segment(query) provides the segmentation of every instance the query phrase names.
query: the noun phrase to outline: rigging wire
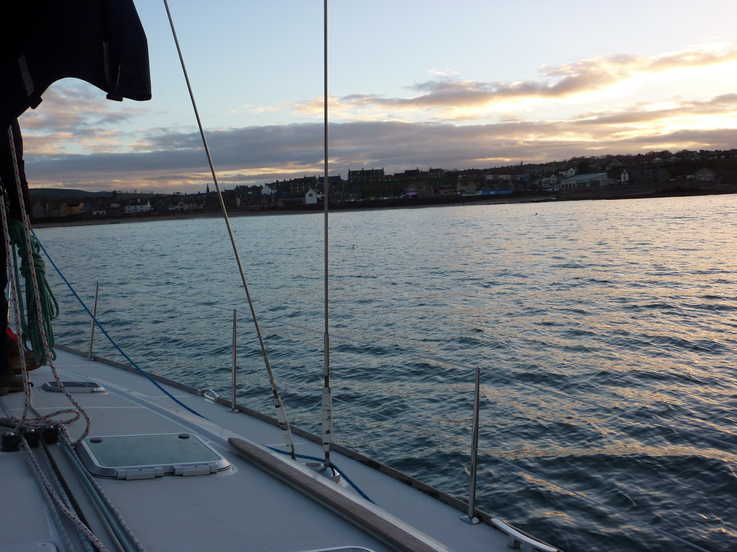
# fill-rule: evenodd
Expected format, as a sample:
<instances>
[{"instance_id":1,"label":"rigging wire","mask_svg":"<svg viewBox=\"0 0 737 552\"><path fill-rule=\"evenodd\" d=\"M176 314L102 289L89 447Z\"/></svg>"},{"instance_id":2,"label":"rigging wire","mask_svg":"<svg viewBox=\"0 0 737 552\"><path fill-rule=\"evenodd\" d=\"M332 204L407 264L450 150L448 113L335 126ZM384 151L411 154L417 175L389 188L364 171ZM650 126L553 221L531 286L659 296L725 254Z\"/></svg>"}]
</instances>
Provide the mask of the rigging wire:
<instances>
[{"instance_id":1,"label":"rigging wire","mask_svg":"<svg viewBox=\"0 0 737 552\"><path fill-rule=\"evenodd\" d=\"M416 346L414 351L403 351L402 355L421 361L426 361L430 358L450 367L467 370L469 365L444 357L440 357L437 353ZM367 339L357 339L355 335L350 336L341 332L336 333L333 328L331 332L331 342L339 341L347 344L375 346L379 341L386 339L386 335L375 334L362 331L360 335ZM317 328L277 319L271 322L316 336L322 336L322 331ZM549 392L567 398L572 397L563 391L526 381L523 387L532 389L526 394L541 392ZM598 376L599 371L584 378L570 383L566 388L574 387L578 389L587 384ZM700 438L720 445L730 447L734 444L717 437L701 434ZM679 418L678 422L700 430L705 428L714 429L698 422L699 420L690 420ZM233 308L201 303L189 303L225 312L232 313ZM597 422L601 426L611 421L618 419L625 421L622 414L615 414ZM268 333L294 339L294 336L284 331L269 328ZM154 297L168 301L173 301L172 297L146 292L146 297ZM240 312L238 320L248 321L252 320L248 314ZM403 341L424 342L421 338L402 337ZM587 402L584 398L583 402L592 406L600 406L600 403ZM257 337L252 337L244 343L252 343L257 341ZM586 444L596 439L592 437L581 443ZM495 345L486 341L481 341L481 345ZM625 397L617 400L632 401ZM515 450L503 451L512 454ZM74 282L66 284L74 286Z\"/></svg>"},{"instance_id":2,"label":"rigging wire","mask_svg":"<svg viewBox=\"0 0 737 552\"><path fill-rule=\"evenodd\" d=\"M170 398L178 404L199 417L206 419L203 415L192 409L172 395L155 380L145 371L138 366L122 349L113 339L99 320L95 317L48 253L39 239L38 242L42 251L60 277L64 282L80 304L109 341L130 364ZM374 503L371 499L358 485L354 483L346 473L331 462L327 466L337 471L356 492L368 501ZM323 463L323 459L307 455L299 454L293 451L286 451L272 447L266 447L281 454L289 455L294 459L298 458L318 461Z\"/></svg>"},{"instance_id":3,"label":"rigging wire","mask_svg":"<svg viewBox=\"0 0 737 552\"><path fill-rule=\"evenodd\" d=\"M286 444L293 457L295 453L293 439L283 400L278 390L266 346L260 328L246 278L244 269L231 226L226 206L222 195L211 155L186 67L169 6L168 0L163 0L165 9L189 95L214 185L224 220L251 314L256 333L258 337L261 351L270 382L275 407L279 424L284 433Z\"/></svg>"},{"instance_id":4,"label":"rigging wire","mask_svg":"<svg viewBox=\"0 0 737 552\"><path fill-rule=\"evenodd\" d=\"M331 462L328 466L343 477L350 486L364 499L374 504L375 503L364 491L347 476L347 474ZM312 460L317 462L324 463L324 458L301 454L296 454L296 458L303 459ZM288 451L283 450L270 446L264 445L269 449L280 454L289 455Z\"/></svg>"},{"instance_id":5,"label":"rigging wire","mask_svg":"<svg viewBox=\"0 0 737 552\"><path fill-rule=\"evenodd\" d=\"M69 282L48 254L48 253L41 243L42 250L56 271L86 311L91 315L91 313ZM578 491L570 489L558 484L563 489L591 505L606 508L605 504ZM696 550L703 552L708 552L703 548L663 529L654 528L655 530ZM530 470L507 459L500 456L495 456L499 461L513 468L536 478L537 474ZM539 391L552 393L563 397L570 398L569 395L558 390L533 383L527 382L524 387L533 387ZM135 367L145 375L148 374L139 368L123 353L106 332L98 320L95 320L98 326L113 344L129 361ZM345 473L341 472L342 475L351 486L362 496L370 500L362 491L358 489ZM461 368L467 369L469 367L460 363L446 359L440 359L446 363ZM298 454L294 455L298 458L303 458L322 462L324 459ZM602 424L617 419L622 419L623 415L619 414L606 418ZM318 333L317 330L292 324L281 322L283 324ZM593 406L600 406L596 403L577 397L577 400ZM292 454L287 451L268 447L277 452L284 454ZM696 424L683 421L695 427L700 427ZM587 381L593 378L595 374L584 380ZM172 399L179 403L175 397L171 396ZM719 441L724 444L730 444L725 441ZM159 388L158 382L152 381ZM502 451L505 453L511 452L509 451ZM185 407L189 409L186 405L181 405ZM719 440L715 438L713 440Z\"/></svg>"},{"instance_id":6,"label":"rigging wire","mask_svg":"<svg viewBox=\"0 0 737 552\"><path fill-rule=\"evenodd\" d=\"M325 466L331 466L330 453L331 453L333 424L330 355L329 310L329 227L328 223L329 203L329 183L328 172L329 168L328 147L328 0L323 1L323 36L324 94L323 103L324 119L323 123L324 139L324 166L323 189L324 220L324 352L322 408L322 422L323 430L322 443Z\"/></svg>"},{"instance_id":7,"label":"rigging wire","mask_svg":"<svg viewBox=\"0 0 737 552\"><path fill-rule=\"evenodd\" d=\"M450 367L467 370L469 365L444 357L440 357L437 353L416 346L414 351L402 351L403 355L421 361L426 361L430 358ZM333 330L331 334L331 342L339 341L347 344L375 346L377 342L386 339L386 336L362 331L361 335L367 339L357 339L355 335L350 336ZM273 323L307 333L316 336L322 336L322 331L316 328L282 320L274 320ZM527 393L548 392L568 398L571 396L561 391L531 382L525 382L524 387L534 388ZM567 387L581 388L599 375L598 371L585 378L570 383ZM706 426L697 421L680 418L678 422L702 431ZM733 444L723 439L701 434L701 438L730 448ZM189 303L191 304L231 313L233 308L201 303ZM620 419L624 421L623 414L615 414L596 423L603 425L613 420ZM289 338L295 337L284 331L269 328L268 333ZM168 301L173 301L172 297L145 292L147 297L154 297ZM239 312L239 320L248 321L252 320L248 314ZM403 341L424 342L424 340L408 337L403 337ZM252 337L243 343L253 343L257 341L257 337ZM600 404L591 402L587 403L584 398L583 402L592 406L600 406ZM480 345L494 345L486 341L482 341ZM589 443L595 438L589 438L583 444ZM631 399L621 398L617 400L631 401ZM76 284L67 282L68 287Z\"/></svg>"}]
</instances>

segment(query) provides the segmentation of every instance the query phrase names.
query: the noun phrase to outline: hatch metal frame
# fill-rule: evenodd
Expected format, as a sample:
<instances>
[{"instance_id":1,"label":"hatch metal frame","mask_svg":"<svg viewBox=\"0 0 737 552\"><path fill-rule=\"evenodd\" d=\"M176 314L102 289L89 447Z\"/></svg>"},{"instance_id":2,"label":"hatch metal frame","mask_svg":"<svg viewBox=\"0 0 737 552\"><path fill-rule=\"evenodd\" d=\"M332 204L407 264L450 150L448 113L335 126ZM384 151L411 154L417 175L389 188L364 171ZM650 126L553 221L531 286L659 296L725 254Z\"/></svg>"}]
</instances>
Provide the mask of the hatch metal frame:
<instances>
[{"instance_id":1,"label":"hatch metal frame","mask_svg":"<svg viewBox=\"0 0 737 552\"><path fill-rule=\"evenodd\" d=\"M191 433L157 433L153 434L101 435L89 436L76 445L77 453L90 473L96 476L124 480L152 479L168 475L183 476L208 475L216 473L230 468L232 464L216 450L196 435ZM175 443L174 449L178 441L187 441L189 449L195 448L200 453L210 457L203 460L193 460L186 457L187 451L169 451L169 456L176 456L181 454L181 459L168 459L164 461L158 461L123 464L118 464L101 459L101 454L95 452L95 446L105 441L117 440L124 447L126 439L131 442L135 439L150 441L154 441L158 436L162 442L168 442L171 449L171 443Z\"/></svg>"}]
</instances>

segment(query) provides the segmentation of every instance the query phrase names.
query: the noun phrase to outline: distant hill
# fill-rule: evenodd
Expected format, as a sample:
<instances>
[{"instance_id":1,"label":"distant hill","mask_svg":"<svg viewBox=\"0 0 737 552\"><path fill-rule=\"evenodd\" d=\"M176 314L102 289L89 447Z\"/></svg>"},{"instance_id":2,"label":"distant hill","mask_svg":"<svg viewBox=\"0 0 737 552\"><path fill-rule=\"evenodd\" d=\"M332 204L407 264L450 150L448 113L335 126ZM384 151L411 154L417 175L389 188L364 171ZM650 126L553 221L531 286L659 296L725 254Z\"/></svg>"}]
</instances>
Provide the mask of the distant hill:
<instances>
[{"instance_id":1,"label":"distant hill","mask_svg":"<svg viewBox=\"0 0 737 552\"><path fill-rule=\"evenodd\" d=\"M60 188L29 188L30 195L34 199L59 200L68 199L75 199L85 197L107 197L112 195L112 192L106 191L92 192L83 190Z\"/></svg>"}]
</instances>

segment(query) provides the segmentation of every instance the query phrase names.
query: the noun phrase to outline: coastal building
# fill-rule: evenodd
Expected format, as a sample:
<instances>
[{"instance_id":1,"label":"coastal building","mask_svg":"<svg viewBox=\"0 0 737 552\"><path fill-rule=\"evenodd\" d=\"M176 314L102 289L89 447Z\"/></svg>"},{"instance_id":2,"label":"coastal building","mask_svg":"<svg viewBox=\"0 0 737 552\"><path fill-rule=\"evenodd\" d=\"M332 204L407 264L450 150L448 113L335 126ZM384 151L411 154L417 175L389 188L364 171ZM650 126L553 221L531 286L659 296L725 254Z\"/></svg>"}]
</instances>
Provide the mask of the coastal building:
<instances>
[{"instance_id":1,"label":"coastal building","mask_svg":"<svg viewBox=\"0 0 737 552\"><path fill-rule=\"evenodd\" d=\"M608 186L610 181L606 172L601 172L597 173L589 173L579 174L562 180L558 182L556 191L563 192L568 192L597 189Z\"/></svg>"},{"instance_id":2,"label":"coastal building","mask_svg":"<svg viewBox=\"0 0 737 552\"><path fill-rule=\"evenodd\" d=\"M346 193L348 199L358 199L380 197L387 195L386 180L383 167L382 169L367 169L349 170Z\"/></svg>"},{"instance_id":3,"label":"coastal building","mask_svg":"<svg viewBox=\"0 0 737 552\"><path fill-rule=\"evenodd\" d=\"M553 174L544 177L540 179L539 185L542 191L549 192L554 192L559 190L558 185L559 180L557 174Z\"/></svg>"},{"instance_id":4,"label":"coastal building","mask_svg":"<svg viewBox=\"0 0 737 552\"><path fill-rule=\"evenodd\" d=\"M317 205L322 198L324 196L313 189L310 189L305 193L304 200L305 205Z\"/></svg>"},{"instance_id":5,"label":"coastal building","mask_svg":"<svg viewBox=\"0 0 737 552\"><path fill-rule=\"evenodd\" d=\"M83 214L85 210L85 203L82 201L72 201L68 202L63 202L62 207L63 216L77 216Z\"/></svg>"},{"instance_id":6,"label":"coastal building","mask_svg":"<svg viewBox=\"0 0 737 552\"><path fill-rule=\"evenodd\" d=\"M143 214L152 212L152 207L150 201L148 200L137 199L128 204L124 208L124 214Z\"/></svg>"},{"instance_id":7,"label":"coastal building","mask_svg":"<svg viewBox=\"0 0 737 552\"><path fill-rule=\"evenodd\" d=\"M482 187L479 191L482 195L494 195L511 194L514 190L513 175L509 174L487 174L484 179L484 183Z\"/></svg>"},{"instance_id":8,"label":"coastal building","mask_svg":"<svg viewBox=\"0 0 737 552\"><path fill-rule=\"evenodd\" d=\"M196 196L176 196L174 202L169 204L167 211L179 213L200 211L204 210L206 206L203 199L198 200Z\"/></svg>"},{"instance_id":9,"label":"coastal building","mask_svg":"<svg viewBox=\"0 0 737 552\"><path fill-rule=\"evenodd\" d=\"M333 197L339 197L343 190L343 181L340 175L334 175L332 176L328 176L328 182L329 186L328 190L329 194ZM316 189L321 192L324 192L324 176L316 177Z\"/></svg>"},{"instance_id":10,"label":"coastal building","mask_svg":"<svg viewBox=\"0 0 737 552\"><path fill-rule=\"evenodd\" d=\"M381 184L383 182L385 175L383 167L382 169L368 169L348 170L348 182L352 184L371 185Z\"/></svg>"},{"instance_id":11,"label":"coastal building","mask_svg":"<svg viewBox=\"0 0 737 552\"><path fill-rule=\"evenodd\" d=\"M479 188L478 176L462 173L457 175L456 184L456 190L459 195L475 195Z\"/></svg>"},{"instance_id":12,"label":"coastal building","mask_svg":"<svg viewBox=\"0 0 737 552\"><path fill-rule=\"evenodd\" d=\"M707 168L703 168L690 175L689 174L687 178L690 180L694 180L698 182L714 182L716 179L716 173L714 170Z\"/></svg>"},{"instance_id":13,"label":"coastal building","mask_svg":"<svg viewBox=\"0 0 737 552\"><path fill-rule=\"evenodd\" d=\"M458 195L457 187L458 173L455 171L446 171L443 169L435 169L431 168L428 172L429 179L435 196L453 196Z\"/></svg>"}]
</instances>

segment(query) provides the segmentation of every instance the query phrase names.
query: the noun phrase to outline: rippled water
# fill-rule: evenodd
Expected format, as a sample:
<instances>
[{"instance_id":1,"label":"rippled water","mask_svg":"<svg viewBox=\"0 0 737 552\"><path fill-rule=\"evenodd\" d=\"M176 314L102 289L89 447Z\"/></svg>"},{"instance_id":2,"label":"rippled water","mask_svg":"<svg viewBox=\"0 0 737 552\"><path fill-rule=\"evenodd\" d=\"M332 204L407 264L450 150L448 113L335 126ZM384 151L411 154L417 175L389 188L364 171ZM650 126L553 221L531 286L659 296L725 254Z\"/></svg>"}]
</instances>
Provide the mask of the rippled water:
<instances>
[{"instance_id":1,"label":"rippled water","mask_svg":"<svg viewBox=\"0 0 737 552\"><path fill-rule=\"evenodd\" d=\"M474 367L481 366L483 386L479 491L481 507L569 550L737 550L737 258L737 195L664 199L452 207L331 214L333 364L337 440L453 494L465 497ZM98 279L102 285L101 318L124 348L147 369L194 385L228 392L232 308L247 312L222 220L204 219L39 230L49 252L88 301ZM233 222L276 372L294 422L309 429L318 429L322 357L322 219L318 214L237 218ZM239 330L243 404L271 413L267 383L248 316L241 315ZM57 278L51 277L65 312L56 327L59 342L83 346L88 324Z\"/></svg>"}]
</instances>

